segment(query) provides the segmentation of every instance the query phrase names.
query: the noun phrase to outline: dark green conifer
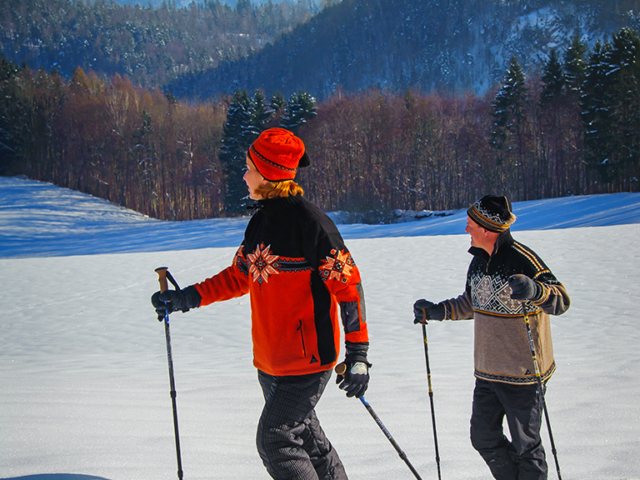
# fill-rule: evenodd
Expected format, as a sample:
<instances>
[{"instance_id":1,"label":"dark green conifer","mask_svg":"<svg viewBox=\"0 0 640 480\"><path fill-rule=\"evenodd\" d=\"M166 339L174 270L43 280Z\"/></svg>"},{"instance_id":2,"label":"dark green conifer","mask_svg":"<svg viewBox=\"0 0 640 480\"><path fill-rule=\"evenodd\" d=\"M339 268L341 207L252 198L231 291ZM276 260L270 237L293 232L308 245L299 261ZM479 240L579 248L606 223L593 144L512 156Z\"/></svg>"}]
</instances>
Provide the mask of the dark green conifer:
<instances>
[{"instance_id":1,"label":"dark green conifer","mask_svg":"<svg viewBox=\"0 0 640 480\"><path fill-rule=\"evenodd\" d=\"M492 115L494 119L494 127L491 133L491 145L500 151L504 147L507 137L508 132L518 133L525 114L524 109L528 99L528 92L525 75L516 57L512 57L503 79L502 85L496 96L492 105Z\"/></svg>"},{"instance_id":2,"label":"dark green conifer","mask_svg":"<svg viewBox=\"0 0 640 480\"><path fill-rule=\"evenodd\" d=\"M544 104L551 102L562 94L565 83L565 78L561 63L558 59L556 48L552 48L549 55L549 59L544 66L542 78L543 83L543 87L540 98L541 103Z\"/></svg>"},{"instance_id":3,"label":"dark green conifer","mask_svg":"<svg viewBox=\"0 0 640 480\"><path fill-rule=\"evenodd\" d=\"M222 165L225 176L225 211L229 214L238 214L243 213L248 202L246 185L242 178L246 162L246 153L252 142L256 137L251 110L251 100L246 90L236 90L230 102L226 121L223 127L223 137L219 155L219 159Z\"/></svg>"},{"instance_id":4,"label":"dark green conifer","mask_svg":"<svg viewBox=\"0 0 640 480\"><path fill-rule=\"evenodd\" d=\"M316 116L317 114L316 99L309 93L301 90L297 93L293 93L284 108L284 112L280 122L281 126L294 132L308 120Z\"/></svg>"},{"instance_id":5,"label":"dark green conifer","mask_svg":"<svg viewBox=\"0 0 640 480\"><path fill-rule=\"evenodd\" d=\"M611 116L612 112L612 88L608 58L611 46L607 41L604 45L598 40L589 58L583 85L582 108L582 118L585 129L585 160L588 165L596 169L604 181L608 181L610 174L609 165L613 148L613 137Z\"/></svg>"},{"instance_id":6,"label":"dark green conifer","mask_svg":"<svg viewBox=\"0 0 640 480\"><path fill-rule=\"evenodd\" d=\"M575 35L571 44L564 53L564 67L566 88L569 93L580 95L586 72L587 60L586 61L587 48L586 44L581 40L579 35Z\"/></svg>"}]
</instances>

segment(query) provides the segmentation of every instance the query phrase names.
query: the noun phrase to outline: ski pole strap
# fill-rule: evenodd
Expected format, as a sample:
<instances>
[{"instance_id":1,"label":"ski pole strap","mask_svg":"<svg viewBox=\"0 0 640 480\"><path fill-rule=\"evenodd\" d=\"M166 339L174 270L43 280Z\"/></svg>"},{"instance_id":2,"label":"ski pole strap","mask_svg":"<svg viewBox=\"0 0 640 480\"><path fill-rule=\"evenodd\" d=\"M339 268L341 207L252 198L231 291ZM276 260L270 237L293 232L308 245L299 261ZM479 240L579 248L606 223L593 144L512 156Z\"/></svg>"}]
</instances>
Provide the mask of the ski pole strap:
<instances>
[{"instance_id":1,"label":"ski pole strap","mask_svg":"<svg viewBox=\"0 0 640 480\"><path fill-rule=\"evenodd\" d=\"M181 290L177 283L173 277L167 269L166 273L167 279L171 282L175 289L175 290L179 291Z\"/></svg>"}]
</instances>

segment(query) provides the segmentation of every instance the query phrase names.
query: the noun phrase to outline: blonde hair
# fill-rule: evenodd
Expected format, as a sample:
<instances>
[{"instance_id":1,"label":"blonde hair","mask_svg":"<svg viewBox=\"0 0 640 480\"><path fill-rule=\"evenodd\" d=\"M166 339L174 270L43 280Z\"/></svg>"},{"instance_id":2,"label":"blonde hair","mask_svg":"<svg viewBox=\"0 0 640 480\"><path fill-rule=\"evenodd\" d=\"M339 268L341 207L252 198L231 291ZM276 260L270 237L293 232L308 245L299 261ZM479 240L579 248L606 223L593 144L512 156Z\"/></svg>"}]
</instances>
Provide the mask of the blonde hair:
<instances>
[{"instance_id":1,"label":"blonde hair","mask_svg":"<svg viewBox=\"0 0 640 480\"><path fill-rule=\"evenodd\" d=\"M304 191L302 187L292 180L285 180L287 181L273 182L268 182L267 184L256 189L256 193L260 195L262 198L267 199L279 197L286 197L290 196L303 195Z\"/></svg>"}]
</instances>

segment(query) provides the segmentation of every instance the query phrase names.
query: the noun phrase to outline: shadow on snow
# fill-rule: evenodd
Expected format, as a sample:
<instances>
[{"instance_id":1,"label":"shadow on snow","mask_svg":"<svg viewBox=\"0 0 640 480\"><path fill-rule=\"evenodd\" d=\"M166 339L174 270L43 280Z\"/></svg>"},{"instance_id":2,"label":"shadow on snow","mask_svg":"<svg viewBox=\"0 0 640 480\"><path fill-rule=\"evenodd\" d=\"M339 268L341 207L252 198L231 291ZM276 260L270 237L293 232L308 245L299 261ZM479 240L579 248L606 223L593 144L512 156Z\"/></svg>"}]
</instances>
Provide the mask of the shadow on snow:
<instances>
[{"instance_id":1,"label":"shadow on snow","mask_svg":"<svg viewBox=\"0 0 640 480\"><path fill-rule=\"evenodd\" d=\"M0 480L109 480L107 478L88 475L76 474L72 474L59 473L55 474L41 474L31 475L16 477L12 477L0 478Z\"/></svg>"}]
</instances>

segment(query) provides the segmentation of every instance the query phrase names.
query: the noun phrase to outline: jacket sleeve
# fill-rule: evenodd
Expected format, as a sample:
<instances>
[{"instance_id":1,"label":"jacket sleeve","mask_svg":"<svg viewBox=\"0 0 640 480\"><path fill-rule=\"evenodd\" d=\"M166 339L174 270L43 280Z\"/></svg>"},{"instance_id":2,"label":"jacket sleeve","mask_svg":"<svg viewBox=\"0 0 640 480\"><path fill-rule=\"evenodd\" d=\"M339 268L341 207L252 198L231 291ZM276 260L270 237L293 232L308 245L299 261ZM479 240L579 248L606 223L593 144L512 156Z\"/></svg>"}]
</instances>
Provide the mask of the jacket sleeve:
<instances>
[{"instance_id":1,"label":"jacket sleeve","mask_svg":"<svg viewBox=\"0 0 640 480\"><path fill-rule=\"evenodd\" d=\"M241 246L238 250L234 257L233 264L214 276L200 283L195 284L194 286L202 298L200 306L204 306L218 301L222 301L242 296L249 292L249 280L247 263L244 254L244 246Z\"/></svg>"},{"instance_id":2,"label":"jacket sleeve","mask_svg":"<svg viewBox=\"0 0 640 480\"><path fill-rule=\"evenodd\" d=\"M539 299L531 301L535 306L540 307L546 313L550 315L560 315L566 312L570 306L570 298L564 286L558 282L551 272L547 271L533 277L533 278L542 288L542 293Z\"/></svg>"},{"instance_id":3,"label":"jacket sleeve","mask_svg":"<svg viewBox=\"0 0 640 480\"><path fill-rule=\"evenodd\" d=\"M570 306L570 299L565 288L558 280L539 256L530 249L516 242L516 250L520 252L521 256L522 273L528 276L538 284L541 288L541 293L539 297L531 302L535 307L542 309L546 313L550 315L560 315L567 311Z\"/></svg>"},{"instance_id":4,"label":"jacket sleeve","mask_svg":"<svg viewBox=\"0 0 640 480\"><path fill-rule=\"evenodd\" d=\"M335 297L339 305L346 342L355 343L361 343L369 341L366 317L364 294L359 270L335 225L328 217L323 216L313 220L306 228L307 232L312 232L313 240L307 243L305 255L313 264L329 292Z\"/></svg>"},{"instance_id":5,"label":"jacket sleeve","mask_svg":"<svg viewBox=\"0 0 640 480\"><path fill-rule=\"evenodd\" d=\"M367 327L364 294L359 271L349 251L345 247L339 250L335 248L330 250L329 254L320 260L319 273L327 288L335 297L339 304L345 336L345 341L352 343L369 342Z\"/></svg>"},{"instance_id":6,"label":"jacket sleeve","mask_svg":"<svg viewBox=\"0 0 640 480\"><path fill-rule=\"evenodd\" d=\"M445 306L445 320L465 320L472 319L474 315L471 299L469 292L465 291L464 293L456 298L450 299L441 303Z\"/></svg>"}]
</instances>

